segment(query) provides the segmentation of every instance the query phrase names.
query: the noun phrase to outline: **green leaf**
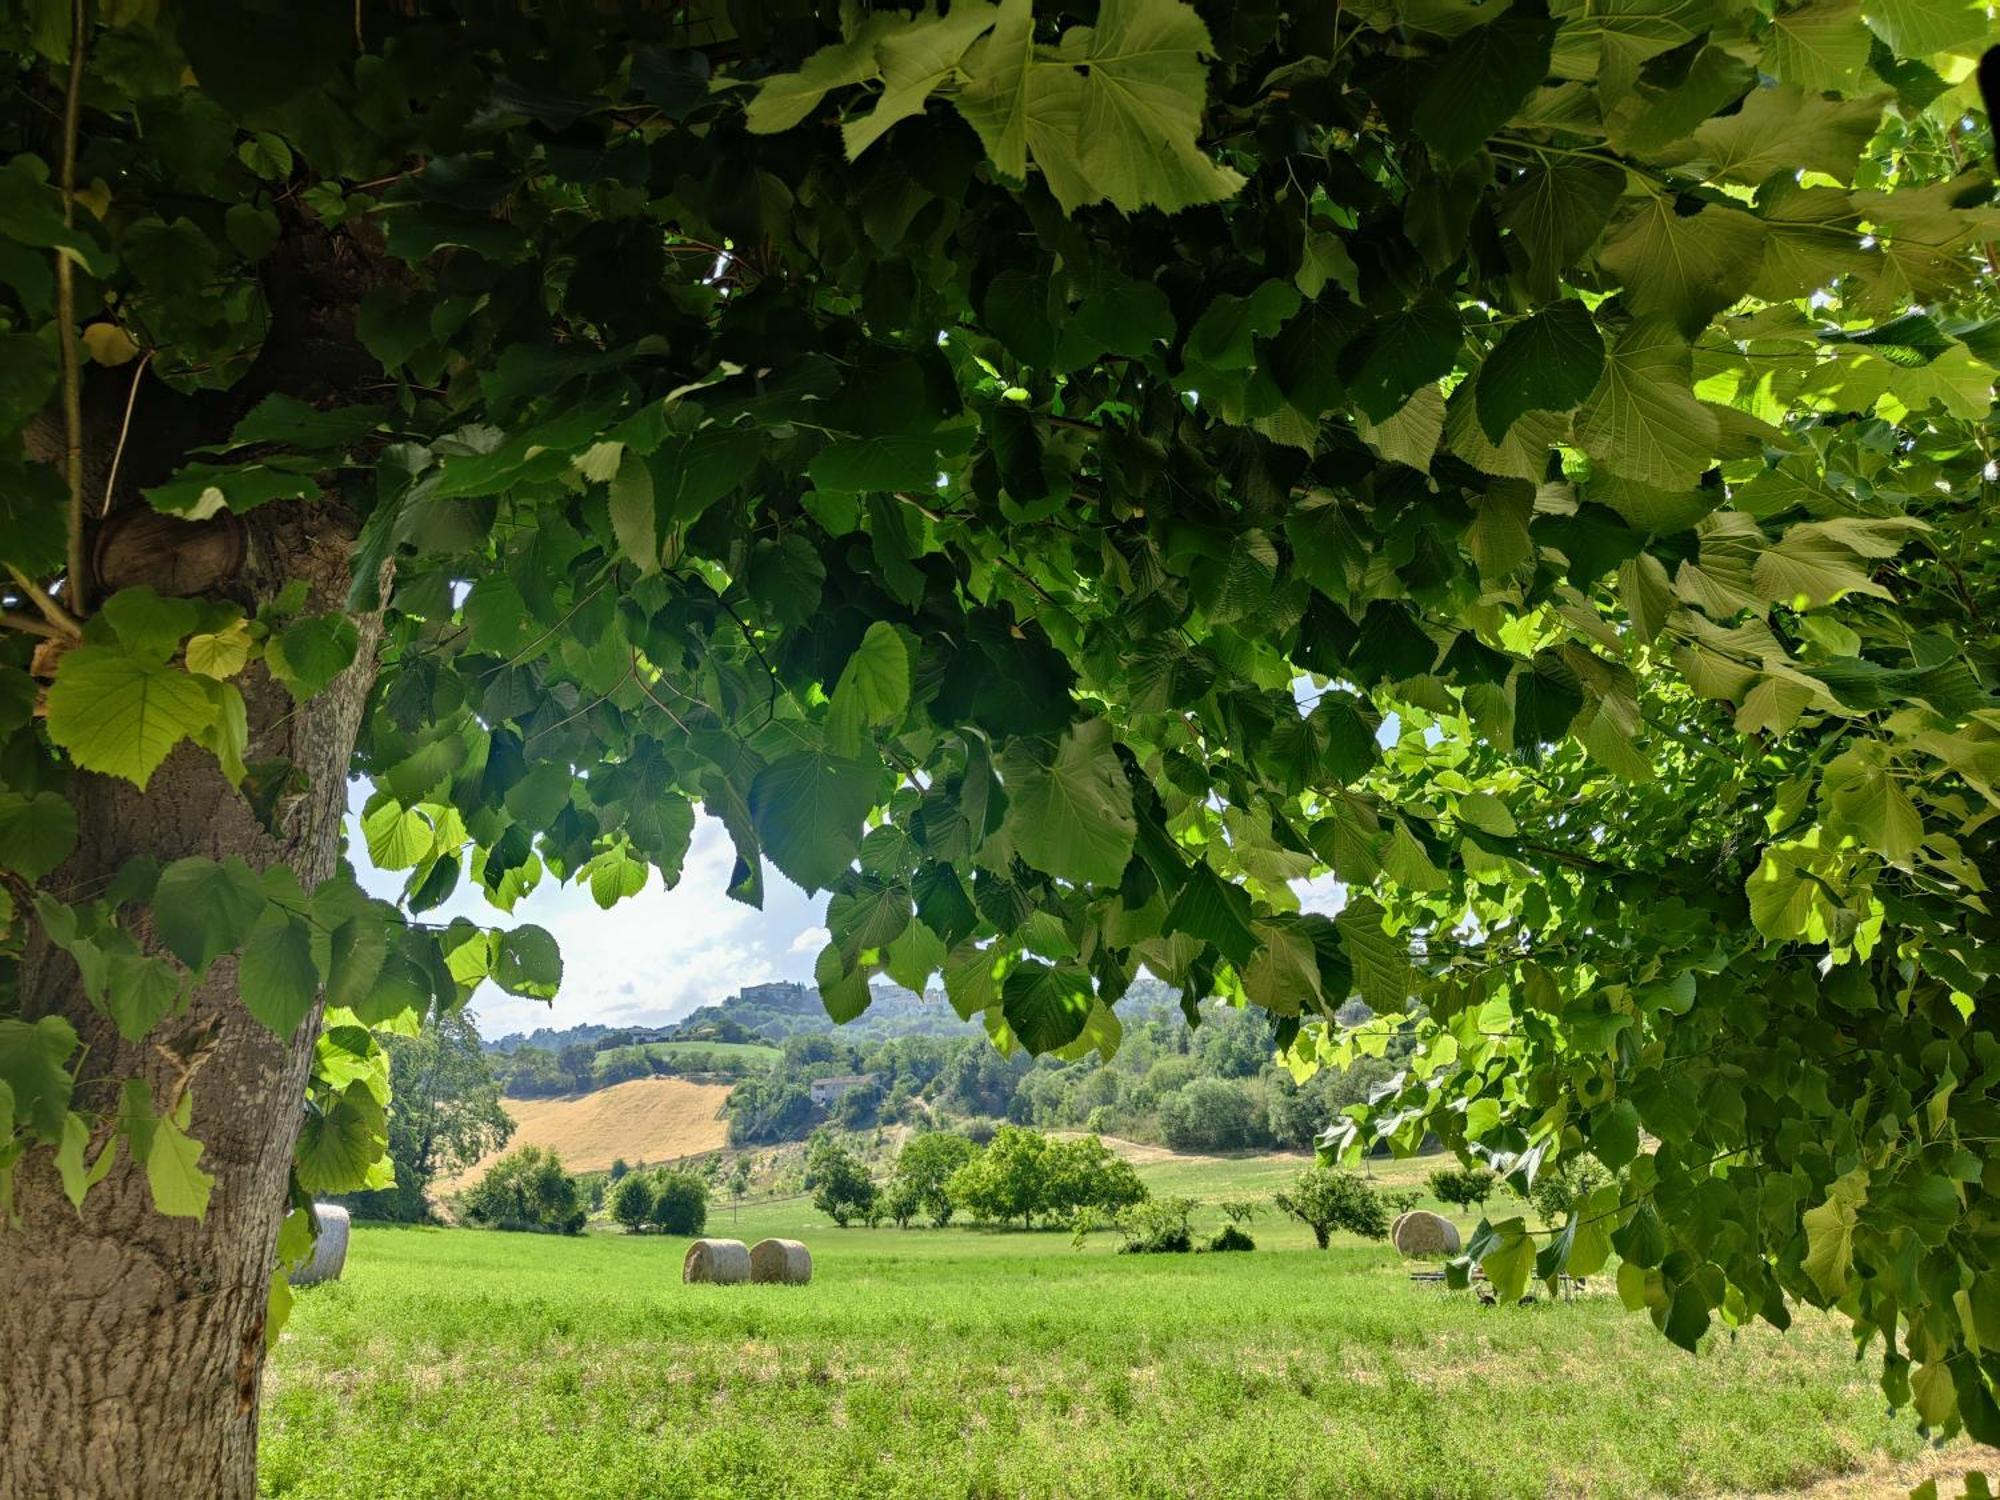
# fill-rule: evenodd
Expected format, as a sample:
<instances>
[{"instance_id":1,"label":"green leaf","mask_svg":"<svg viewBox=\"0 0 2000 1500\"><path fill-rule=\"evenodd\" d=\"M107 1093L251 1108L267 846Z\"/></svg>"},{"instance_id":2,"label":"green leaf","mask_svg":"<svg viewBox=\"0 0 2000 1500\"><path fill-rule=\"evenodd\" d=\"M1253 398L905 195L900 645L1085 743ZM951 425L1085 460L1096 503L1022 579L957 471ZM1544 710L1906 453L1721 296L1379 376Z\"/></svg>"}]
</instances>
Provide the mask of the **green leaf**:
<instances>
[{"instance_id":1,"label":"green leaf","mask_svg":"<svg viewBox=\"0 0 2000 1500\"><path fill-rule=\"evenodd\" d=\"M953 75L967 48L995 24L1000 7L975 0L953 5L946 16L921 16L888 34L877 48L882 88L874 109L866 116L843 124L843 138L849 160L855 160L894 123L921 114L931 93Z\"/></svg>"},{"instance_id":2,"label":"green leaf","mask_svg":"<svg viewBox=\"0 0 2000 1500\"><path fill-rule=\"evenodd\" d=\"M541 926L526 924L502 934L492 976L495 982L510 994L541 999L553 999L559 990L563 974L563 961L555 938Z\"/></svg>"},{"instance_id":3,"label":"green leaf","mask_svg":"<svg viewBox=\"0 0 2000 1500\"><path fill-rule=\"evenodd\" d=\"M181 1004L183 997L183 977L168 960L131 953L113 953L105 960L103 1005L126 1041L139 1041L158 1023Z\"/></svg>"},{"instance_id":4,"label":"green leaf","mask_svg":"<svg viewBox=\"0 0 2000 1500\"><path fill-rule=\"evenodd\" d=\"M949 437L960 454L971 443L969 429L951 433L877 436L837 439L816 455L807 468L813 483L824 489L849 492L934 491L939 471L947 462L940 452L940 444Z\"/></svg>"},{"instance_id":5,"label":"green leaf","mask_svg":"<svg viewBox=\"0 0 2000 1500\"><path fill-rule=\"evenodd\" d=\"M175 1120L163 1115L156 1120L145 1160L147 1178L155 1208L162 1215L200 1219L205 1216L215 1178L197 1165L206 1147L186 1135Z\"/></svg>"},{"instance_id":6,"label":"green leaf","mask_svg":"<svg viewBox=\"0 0 2000 1500\"><path fill-rule=\"evenodd\" d=\"M1006 825L1017 851L1033 866L1061 879L1105 886L1117 885L1132 854L1137 834L1131 788L1113 748L1110 724L1100 718L1075 724L1061 739L1049 766L1010 763L1006 773L1010 803Z\"/></svg>"},{"instance_id":7,"label":"green leaf","mask_svg":"<svg viewBox=\"0 0 2000 1500\"><path fill-rule=\"evenodd\" d=\"M1764 69L1782 81L1812 92L1854 92L1870 53L1871 35L1861 18L1859 0L1814 0L1780 12L1773 17L1764 52Z\"/></svg>"},{"instance_id":8,"label":"green leaf","mask_svg":"<svg viewBox=\"0 0 2000 1500\"><path fill-rule=\"evenodd\" d=\"M213 722L214 706L202 683L185 672L106 647L84 646L64 654L47 695L47 723L50 739L65 749L80 768L127 779L144 790L155 770L181 741L199 736Z\"/></svg>"},{"instance_id":9,"label":"green leaf","mask_svg":"<svg viewBox=\"0 0 2000 1500\"><path fill-rule=\"evenodd\" d=\"M780 759L758 773L748 795L749 812L765 853L782 873L809 892L831 888L858 854L860 825L875 804L876 769L865 763L806 751Z\"/></svg>"},{"instance_id":10,"label":"green leaf","mask_svg":"<svg viewBox=\"0 0 2000 1500\"><path fill-rule=\"evenodd\" d=\"M325 614L299 619L266 644L265 660L270 670L299 702L318 695L354 661L358 648L358 632L355 623L343 614Z\"/></svg>"},{"instance_id":11,"label":"green leaf","mask_svg":"<svg viewBox=\"0 0 2000 1500\"><path fill-rule=\"evenodd\" d=\"M1426 293L1405 310L1370 322L1344 347L1338 365L1355 405L1371 422L1383 422L1398 413L1419 389L1451 372L1464 334L1456 308L1443 294Z\"/></svg>"},{"instance_id":12,"label":"green leaf","mask_svg":"<svg viewBox=\"0 0 2000 1500\"><path fill-rule=\"evenodd\" d=\"M1036 1055L1057 1050L1075 1040L1089 1019L1095 995L1088 973L1078 968L1053 967L1029 958L1010 970L1001 984L1001 1008L1008 1025L1023 1046Z\"/></svg>"},{"instance_id":13,"label":"green leaf","mask_svg":"<svg viewBox=\"0 0 2000 1500\"><path fill-rule=\"evenodd\" d=\"M1563 300L1509 329L1487 357L1477 389L1476 406L1481 426L1489 440L1498 445L1521 415L1529 411L1567 411L1585 400L1597 388L1605 363L1603 339L1590 313L1579 300Z\"/></svg>"},{"instance_id":14,"label":"green leaf","mask_svg":"<svg viewBox=\"0 0 2000 1500\"><path fill-rule=\"evenodd\" d=\"M1757 219L1743 210L1711 204L1684 215L1675 201L1665 196L1648 194L1623 219L1598 252L1601 266L1624 283L1626 305L1637 318L1662 318L1688 335L1705 325L1713 315L1743 297L1756 277L1764 250L1765 229Z\"/></svg>"},{"instance_id":15,"label":"green leaf","mask_svg":"<svg viewBox=\"0 0 2000 1500\"><path fill-rule=\"evenodd\" d=\"M1838 1300L1847 1290L1854 1259L1854 1239L1860 1207L1867 1201L1869 1177L1866 1167L1856 1168L1832 1184L1826 1202L1800 1215L1808 1245L1802 1266L1828 1301Z\"/></svg>"},{"instance_id":16,"label":"green leaf","mask_svg":"<svg viewBox=\"0 0 2000 1500\"><path fill-rule=\"evenodd\" d=\"M906 711L910 690L910 655L899 631L887 622L877 621L870 625L844 667L831 698L827 734L829 747L841 755L859 755L865 729L897 723Z\"/></svg>"},{"instance_id":17,"label":"green leaf","mask_svg":"<svg viewBox=\"0 0 2000 1500\"><path fill-rule=\"evenodd\" d=\"M267 909L245 943L239 965L239 987L246 1009L281 1040L288 1040L309 1013L320 989L320 975L313 956L312 927L302 919L275 906Z\"/></svg>"},{"instance_id":18,"label":"green leaf","mask_svg":"<svg viewBox=\"0 0 2000 1500\"><path fill-rule=\"evenodd\" d=\"M1151 206L1168 212L1232 196L1243 184L1241 175L1208 159L1198 144L1207 80L1202 58L1213 51L1206 27L1192 6L1180 0L1113 0L1100 8L1095 27L1072 26L1062 34L1058 56L1043 58L1033 48L1031 8L1024 0L1003 4L996 27L964 60L968 81L957 102L1003 174L1018 180L1025 175L1024 146L1066 214L1103 199L1127 213Z\"/></svg>"},{"instance_id":19,"label":"green leaf","mask_svg":"<svg viewBox=\"0 0 2000 1500\"><path fill-rule=\"evenodd\" d=\"M167 866L161 873L153 898L156 925L161 940L190 970L201 971L215 958L245 944L265 912L268 897L257 877L241 859L233 857L220 863L200 858L183 859Z\"/></svg>"},{"instance_id":20,"label":"green leaf","mask_svg":"<svg viewBox=\"0 0 2000 1500\"><path fill-rule=\"evenodd\" d=\"M1617 1099L1596 1116L1590 1132L1590 1142L1593 1152L1605 1166L1616 1172L1634 1160L1638 1154L1640 1120L1635 1106L1628 1099Z\"/></svg>"},{"instance_id":21,"label":"green leaf","mask_svg":"<svg viewBox=\"0 0 2000 1500\"><path fill-rule=\"evenodd\" d=\"M1257 953L1258 939L1250 923L1252 909L1249 895L1237 884L1221 879L1205 861L1195 863L1165 918L1164 932L1181 933L1211 945L1234 965L1247 966Z\"/></svg>"},{"instance_id":22,"label":"green leaf","mask_svg":"<svg viewBox=\"0 0 2000 1500\"><path fill-rule=\"evenodd\" d=\"M1844 184L1853 182L1857 161L1881 119L1886 93L1859 100L1831 100L1789 85L1752 90L1737 113L1709 120L1694 132L1693 140L1709 167L1709 177L1756 186L1778 171L1820 173Z\"/></svg>"},{"instance_id":23,"label":"green leaf","mask_svg":"<svg viewBox=\"0 0 2000 1500\"><path fill-rule=\"evenodd\" d=\"M641 456L627 449L623 452L616 472L609 483L609 518L620 549L645 575L659 571L661 550L656 521L654 480L651 467Z\"/></svg>"},{"instance_id":24,"label":"green leaf","mask_svg":"<svg viewBox=\"0 0 2000 1500\"><path fill-rule=\"evenodd\" d=\"M74 1081L66 1066L79 1041L73 1027L64 1017L49 1015L32 1022L0 1018L0 1083L11 1093L13 1119L25 1122L45 1142L54 1143L62 1138Z\"/></svg>"},{"instance_id":25,"label":"green leaf","mask_svg":"<svg viewBox=\"0 0 2000 1500\"><path fill-rule=\"evenodd\" d=\"M1425 78L1413 121L1416 132L1447 163L1468 160L1511 118L1548 72L1557 23L1546 14L1536 15L1524 9L1510 9L1494 20L1464 32L1452 42L1441 63Z\"/></svg>"},{"instance_id":26,"label":"green leaf","mask_svg":"<svg viewBox=\"0 0 2000 1500\"><path fill-rule=\"evenodd\" d=\"M1695 398L1689 384L1689 353L1686 343L1664 322L1635 323L1619 336L1605 364L1601 383L1574 418L1577 445L1612 473L1661 490L1691 489L1713 462L1719 429L1715 415Z\"/></svg>"},{"instance_id":27,"label":"green leaf","mask_svg":"<svg viewBox=\"0 0 2000 1500\"><path fill-rule=\"evenodd\" d=\"M1524 1294L1535 1263L1535 1246L1522 1221L1517 1218L1495 1228L1496 1242L1478 1262L1502 1305L1513 1305Z\"/></svg>"},{"instance_id":28,"label":"green leaf","mask_svg":"<svg viewBox=\"0 0 2000 1500\"><path fill-rule=\"evenodd\" d=\"M1401 1012L1410 1000L1412 974L1407 944L1383 930L1384 907L1370 896L1355 894L1333 920L1352 968L1356 993L1377 1013Z\"/></svg>"},{"instance_id":29,"label":"green leaf","mask_svg":"<svg viewBox=\"0 0 2000 1500\"><path fill-rule=\"evenodd\" d=\"M1625 174L1615 163L1564 157L1551 163L1545 159L1526 169L1500 199L1499 220L1518 243L1531 268L1532 284L1539 296L1554 295L1561 271L1575 264L1596 242L1604 229L1625 185Z\"/></svg>"},{"instance_id":30,"label":"green leaf","mask_svg":"<svg viewBox=\"0 0 2000 1500\"><path fill-rule=\"evenodd\" d=\"M863 82L878 76L877 45L882 36L904 19L891 14L879 13L869 16L844 41L819 49L796 72L777 74L765 79L745 112L744 123L753 133L774 133L792 128L814 110L828 91Z\"/></svg>"},{"instance_id":31,"label":"green leaf","mask_svg":"<svg viewBox=\"0 0 2000 1500\"><path fill-rule=\"evenodd\" d=\"M62 864L75 849L77 834L76 813L66 797L52 792L31 793L0 792L0 865L33 883Z\"/></svg>"},{"instance_id":32,"label":"green leaf","mask_svg":"<svg viewBox=\"0 0 2000 1500\"><path fill-rule=\"evenodd\" d=\"M102 613L118 635L119 641L131 656L150 662L164 662L172 656L184 638L195 628L199 617L194 604L186 599L161 597L149 586L121 590L103 602Z\"/></svg>"},{"instance_id":33,"label":"green leaf","mask_svg":"<svg viewBox=\"0 0 2000 1500\"><path fill-rule=\"evenodd\" d=\"M1864 0L1862 9L1868 25L1900 58L1921 58L1991 40L1990 22L1981 0Z\"/></svg>"},{"instance_id":34,"label":"green leaf","mask_svg":"<svg viewBox=\"0 0 2000 1500\"><path fill-rule=\"evenodd\" d=\"M386 1119L383 1107L364 1080L356 1080L323 1106L310 1102L294 1155L294 1172L301 1188L316 1195L352 1192L363 1186L386 1147Z\"/></svg>"}]
</instances>

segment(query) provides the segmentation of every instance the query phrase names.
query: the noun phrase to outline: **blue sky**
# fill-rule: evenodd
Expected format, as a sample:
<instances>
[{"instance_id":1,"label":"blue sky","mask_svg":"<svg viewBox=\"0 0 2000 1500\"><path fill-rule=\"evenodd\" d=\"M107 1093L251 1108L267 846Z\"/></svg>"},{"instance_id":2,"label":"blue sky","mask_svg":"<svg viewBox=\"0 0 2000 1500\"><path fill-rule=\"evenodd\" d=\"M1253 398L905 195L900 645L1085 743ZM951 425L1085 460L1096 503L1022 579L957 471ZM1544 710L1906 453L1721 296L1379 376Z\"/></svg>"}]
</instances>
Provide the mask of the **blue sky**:
<instances>
[{"instance_id":1,"label":"blue sky","mask_svg":"<svg viewBox=\"0 0 2000 1500\"><path fill-rule=\"evenodd\" d=\"M815 958L825 941L825 895L810 898L765 863L765 908L760 912L724 894L735 854L719 821L700 816L679 885L666 891L653 871L643 891L606 911L598 908L585 887L560 886L548 878L508 915L488 905L476 884L463 880L451 900L425 918L440 922L460 915L485 925L539 924L555 935L565 962L564 984L553 1003L517 999L487 984L472 1001L483 1036L493 1037L546 1025L563 1027L583 1022L658 1024L681 1016L751 983L788 979L810 982ZM364 887L391 901L401 893L404 874L375 871L351 815L349 852ZM358 810L368 791L358 782L349 805Z\"/></svg>"}]
</instances>

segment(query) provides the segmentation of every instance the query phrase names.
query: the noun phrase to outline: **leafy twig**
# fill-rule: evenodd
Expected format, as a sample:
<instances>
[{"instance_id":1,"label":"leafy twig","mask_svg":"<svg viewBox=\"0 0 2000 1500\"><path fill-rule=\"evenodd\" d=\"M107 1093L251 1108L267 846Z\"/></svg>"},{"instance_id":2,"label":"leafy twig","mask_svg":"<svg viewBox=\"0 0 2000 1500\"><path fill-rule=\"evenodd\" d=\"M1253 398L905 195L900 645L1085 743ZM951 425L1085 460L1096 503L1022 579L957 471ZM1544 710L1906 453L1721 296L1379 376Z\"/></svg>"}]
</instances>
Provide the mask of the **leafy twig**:
<instances>
[{"instance_id":1,"label":"leafy twig","mask_svg":"<svg viewBox=\"0 0 2000 1500\"><path fill-rule=\"evenodd\" d=\"M84 544L83 443L78 342L75 325L74 268L67 245L56 250L57 316L65 430L65 477L69 493L67 543L70 603L79 615L89 612L89 592ZM71 57L63 125L61 172L62 213L65 230L73 229L75 214L75 171L83 79L86 28L84 0L72 0Z\"/></svg>"}]
</instances>

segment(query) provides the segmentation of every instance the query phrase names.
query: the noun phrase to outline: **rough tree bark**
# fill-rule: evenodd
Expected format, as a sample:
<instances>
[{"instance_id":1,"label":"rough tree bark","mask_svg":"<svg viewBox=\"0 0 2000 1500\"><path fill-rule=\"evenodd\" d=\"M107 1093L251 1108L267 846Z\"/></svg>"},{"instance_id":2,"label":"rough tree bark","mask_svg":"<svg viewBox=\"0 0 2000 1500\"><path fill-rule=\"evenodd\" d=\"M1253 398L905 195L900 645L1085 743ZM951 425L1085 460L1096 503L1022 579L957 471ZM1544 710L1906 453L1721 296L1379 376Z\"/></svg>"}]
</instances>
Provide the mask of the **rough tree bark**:
<instances>
[{"instance_id":1,"label":"rough tree bark","mask_svg":"<svg viewBox=\"0 0 2000 1500\"><path fill-rule=\"evenodd\" d=\"M73 1024L86 1049L74 1106L99 1116L88 1159L110 1139L123 1079L144 1077L163 1111L184 1087L193 1093L191 1135L205 1146L199 1165L216 1179L205 1219L167 1218L155 1212L143 1170L120 1143L118 1164L76 1211L64 1196L48 1152L32 1152L16 1169L18 1229L0 1223L0 1495L10 1500L151 1500L156 1497L250 1500L256 1493L255 1455L268 1290L319 1017L317 1007L289 1040L276 1039L240 1003L234 957L217 961L185 1010L134 1045L88 1003L74 962L33 932L20 975L24 1019L59 1013ZM304 776L303 790L279 802L267 827L206 751L184 744L157 771L146 790L87 772L69 778L80 833L75 855L48 883L59 895L93 895L133 856L241 858L256 869L288 863L308 890L336 870L349 765L373 675L380 618L363 617L356 663L324 693L300 706L256 665L239 678L251 727L247 760L286 759ZM125 457L113 509L143 503L136 494L273 389L308 400L337 398L378 372L352 339L352 310L373 267L354 243L307 230L271 259L266 284L274 319L260 364L237 391L190 400L153 387ZM241 571L218 591L253 610L295 577L307 581L309 611L343 608L356 518L334 504L268 507L247 517ZM103 495L111 448L107 423L127 394L123 384L90 392L87 494ZM155 949L149 921L135 935Z\"/></svg>"},{"instance_id":2,"label":"rough tree bark","mask_svg":"<svg viewBox=\"0 0 2000 1500\"><path fill-rule=\"evenodd\" d=\"M206 1146L200 1165L217 1179L204 1221L156 1214L142 1168L125 1159L76 1211L67 1201L46 1152L29 1156L17 1174L21 1229L0 1231L0 1489L8 1497L252 1497L266 1301L319 1012L283 1043L253 1019L238 997L235 959L218 961L184 1013L133 1045L86 1002L74 961L36 936L24 961L25 1018L58 1013L73 1023L89 1052L77 1106L107 1117L92 1141L91 1160L109 1137L121 1079L146 1077L162 1109L184 1084L193 1091L192 1135ZM308 777L305 791L279 810L273 835L205 752L183 745L161 768L146 791L90 773L72 778L80 832L78 852L54 880L59 891L99 890L132 856L242 858L255 868L289 863L308 887L334 873L346 798L346 770L372 674L375 621L365 620L359 660L327 693L300 707L268 676L245 682L254 758L286 757ZM297 513L279 528L260 527L274 575L310 576L322 606L343 593L350 530L322 514Z\"/></svg>"}]
</instances>

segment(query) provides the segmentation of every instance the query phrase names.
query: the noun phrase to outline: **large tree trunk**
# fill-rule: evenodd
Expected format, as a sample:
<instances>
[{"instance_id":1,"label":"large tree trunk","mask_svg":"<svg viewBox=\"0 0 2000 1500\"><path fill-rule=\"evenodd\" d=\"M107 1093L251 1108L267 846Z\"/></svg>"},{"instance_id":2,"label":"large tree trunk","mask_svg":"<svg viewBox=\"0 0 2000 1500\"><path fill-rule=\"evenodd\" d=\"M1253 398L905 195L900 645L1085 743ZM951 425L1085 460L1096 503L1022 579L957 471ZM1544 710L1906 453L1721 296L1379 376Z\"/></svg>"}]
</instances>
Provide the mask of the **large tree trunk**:
<instances>
[{"instance_id":1,"label":"large tree trunk","mask_svg":"<svg viewBox=\"0 0 2000 1500\"><path fill-rule=\"evenodd\" d=\"M144 1076L163 1108L192 1067L192 1133L216 1182L205 1220L163 1217L154 1210L144 1171L126 1159L73 1210L44 1151L31 1154L16 1173L21 1228L0 1227L0 1496L21 1500L43 1497L252 1497L267 1295L319 1013L283 1042L254 1020L238 998L235 960L218 960L183 1014L163 1022L140 1044L127 1043L86 1001L73 960L36 937L25 958L22 991L26 1018L58 1013L73 1023L88 1050L76 1107L114 1117L121 1079ZM81 840L75 858L50 883L60 893L95 893L132 856L242 858L254 867L289 863L308 889L335 871L346 796L346 772L372 674L378 622L363 619L358 661L329 691L301 706L257 668L244 677L254 759L285 757L306 776L305 791L280 805L268 830L206 752L184 744L161 768L145 791L94 774L72 777ZM251 527L240 596L266 599L290 575L310 580L314 608L339 607L353 526L328 507L275 508ZM105 1117L92 1139L92 1160L112 1131Z\"/></svg>"}]
</instances>

